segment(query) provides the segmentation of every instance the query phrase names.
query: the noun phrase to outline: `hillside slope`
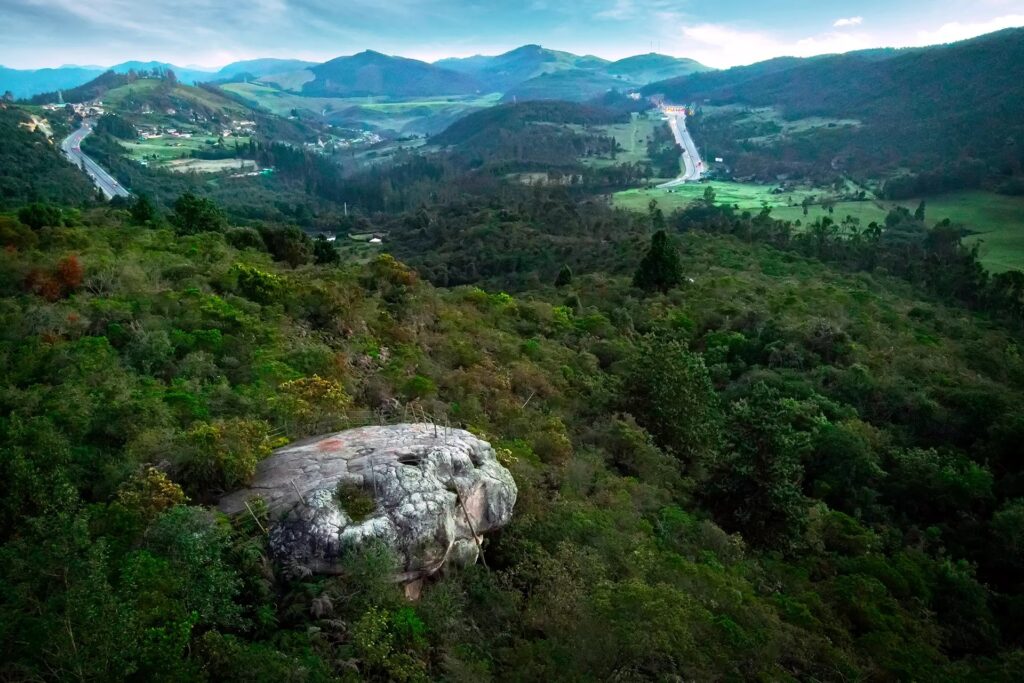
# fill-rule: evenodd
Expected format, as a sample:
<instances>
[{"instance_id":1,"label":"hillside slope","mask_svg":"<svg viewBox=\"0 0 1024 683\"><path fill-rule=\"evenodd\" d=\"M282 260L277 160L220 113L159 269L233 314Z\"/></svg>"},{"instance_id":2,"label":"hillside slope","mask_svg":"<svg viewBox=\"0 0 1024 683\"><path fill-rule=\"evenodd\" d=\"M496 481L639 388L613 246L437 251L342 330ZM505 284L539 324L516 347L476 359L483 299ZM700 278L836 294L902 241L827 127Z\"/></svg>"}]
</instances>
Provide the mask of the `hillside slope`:
<instances>
[{"instance_id":1,"label":"hillside slope","mask_svg":"<svg viewBox=\"0 0 1024 683\"><path fill-rule=\"evenodd\" d=\"M624 116L603 108L573 103L552 101L500 105L471 114L457 121L440 134L432 138L432 142L443 145L460 145L488 139L502 131L516 131L535 123L597 125L618 122L624 119Z\"/></svg>"},{"instance_id":2,"label":"hillside slope","mask_svg":"<svg viewBox=\"0 0 1024 683\"><path fill-rule=\"evenodd\" d=\"M95 78L102 73L102 70L85 67L63 67L50 69L26 70L13 69L0 66L0 94L10 91L15 98L20 99L28 98L39 93L74 88Z\"/></svg>"},{"instance_id":3,"label":"hillside slope","mask_svg":"<svg viewBox=\"0 0 1024 683\"><path fill-rule=\"evenodd\" d=\"M482 82L492 91L504 93L504 101L536 99L552 99L583 102L598 96L610 89L642 86L655 81L710 70L694 60L677 58L654 53L633 56L613 62L592 56L581 56L566 52L548 49L538 45L527 45L497 56L474 56L469 58L440 60L436 65L473 76Z\"/></svg>"},{"instance_id":4,"label":"hillside slope","mask_svg":"<svg viewBox=\"0 0 1024 683\"><path fill-rule=\"evenodd\" d=\"M599 71L579 69L571 69L546 73L509 88L502 97L503 102L538 100L557 100L575 102L586 102L602 95L610 90L621 89L631 84Z\"/></svg>"},{"instance_id":5,"label":"hillside slope","mask_svg":"<svg viewBox=\"0 0 1024 683\"><path fill-rule=\"evenodd\" d=\"M223 67L215 74L216 80L223 80L234 79L244 75L257 78L273 74L295 71L305 69L313 66L317 63L302 60L288 59L263 58L234 62Z\"/></svg>"},{"instance_id":6,"label":"hillside slope","mask_svg":"<svg viewBox=\"0 0 1024 683\"><path fill-rule=\"evenodd\" d=\"M643 89L646 94L662 94L672 101L717 105L774 106L789 120L815 116L858 119L866 125L845 135L831 134L829 156L853 154L860 166L884 167L910 163L915 169L964 157L979 158L991 164L1019 168L1024 148L1016 141L1024 139L1024 82L1020 77L1020 66L1024 61L1024 29L1010 29L963 42L921 49L858 52L807 59L783 59L721 72L703 73L652 84Z\"/></svg>"},{"instance_id":7,"label":"hillside slope","mask_svg":"<svg viewBox=\"0 0 1024 683\"><path fill-rule=\"evenodd\" d=\"M492 92L506 92L511 88L530 79L546 74L575 69L597 69L610 64L605 60L591 56L580 56L567 52L548 49L538 45L530 44L496 56L477 56L461 59L448 59L437 61L435 65L472 76L480 81Z\"/></svg>"},{"instance_id":8,"label":"hillside slope","mask_svg":"<svg viewBox=\"0 0 1024 683\"><path fill-rule=\"evenodd\" d=\"M509 164L509 169L555 168L562 169L576 166L580 157L595 154L611 154L616 148L615 140L599 132L583 131L571 126L597 125L623 122L629 119L625 113L594 106L558 101L534 101L522 103L504 104L471 114L455 122L443 132L431 139L432 143L451 147L470 158L474 163Z\"/></svg>"},{"instance_id":9,"label":"hillside slope","mask_svg":"<svg viewBox=\"0 0 1024 683\"><path fill-rule=\"evenodd\" d=\"M624 58L610 64L603 70L608 74L633 83L646 84L663 80L680 77L695 73L713 71L715 70L691 59L673 57L656 53L651 53Z\"/></svg>"},{"instance_id":10,"label":"hillside slope","mask_svg":"<svg viewBox=\"0 0 1024 683\"><path fill-rule=\"evenodd\" d=\"M42 200L63 204L79 205L94 199L95 192L86 175L76 168L61 155L54 141L46 136L42 130L35 125L30 115L20 108L0 105L0 211L26 202Z\"/></svg>"},{"instance_id":11,"label":"hillside slope","mask_svg":"<svg viewBox=\"0 0 1024 683\"><path fill-rule=\"evenodd\" d=\"M406 97L471 94L481 90L481 83L473 77L416 60L390 56L368 50L356 55L337 58L309 69L314 75L314 79L302 85L302 94L314 96L353 97L373 96Z\"/></svg>"}]
</instances>

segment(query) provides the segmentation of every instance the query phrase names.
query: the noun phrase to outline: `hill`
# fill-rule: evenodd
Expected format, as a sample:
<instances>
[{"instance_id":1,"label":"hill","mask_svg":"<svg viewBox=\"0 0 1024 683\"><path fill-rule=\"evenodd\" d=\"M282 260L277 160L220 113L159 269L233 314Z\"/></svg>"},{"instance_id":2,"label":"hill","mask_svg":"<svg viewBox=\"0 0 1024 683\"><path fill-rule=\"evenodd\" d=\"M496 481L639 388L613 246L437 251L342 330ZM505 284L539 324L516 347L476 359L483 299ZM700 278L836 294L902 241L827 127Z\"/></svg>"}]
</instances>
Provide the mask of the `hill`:
<instances>
[{"instance_id":1,"label":"hill","mask_svg":"<svg viewBox=\"0 0 1024 683\"><path fill-rule=\"evenodd\" d=\"M210 81L215 79L215 70L204 70L182 67L170 63L154 61L128 61L109 67L112 71L122 74L127 74L131 72L164 73L172 70L178 80L184 83L191 84Z\"/></svg>"},{"instance_id":2,"label":"hill","mask_svg":"<svg viewBox=\"0 0 1024 683\"><path fill-rule=\"evenodd\" d=\"M10 91L16 99L25 99L42 92L54 91L74 88L95 78L101 74L104 70L85 67L70 67L50 68L34 70L21 70L8 68L0 66L0 94Z\"/></svg>"},{"instance_id":3,"label":"hill","mask_svg":"<svg viewBox=\"0 0 1024 683\"><path fill-rule=\"evenodd\" d=\"M445 131L431 139L433 143L444 145L462 145L489 138L502 131L516 131L535 123L591 125L598 125L619 122L628 118L621 114L599 107L567 102L551 101L547 102L531 102L501 105L470 114L449 126Z\"/></svg>"},{"instance_id":4,"label":"hill","mask_svg":"<svg viewBox=\"0 0 1024 683\"><path fill-rule=\"evenodd\" d=\"M138 80L138 74L120 74L109 69L87 82L76 87L37 94L27 100L32 104L53 104L61 101L68 102L83 102L97 99L110 90Z\"/></svg>"},{"instance_id":5,"label":"hill","mask_svg":"<svg viewBox=\"0 0 1024 683\"><path fill-rule=\"evenodd\" d=\"M191 120L198 116L205 118L229 116L245 117L251 109L212 86L192 86L164 77L156 77L146 72L132 72L124 74L108 71L87 84L62 92L64 102L81 102L99 99L103 101L105 107L120 113L138 114L152 112L174 112L173 116L183 120ZM57 102L58 93L48 93L31 98L34 105Z\"/></svg>"},{"instance_id":6,"label":"hill","mask_svg":"<svg viewBox=\"0 0 1024 683\"><path fill-rule=\"evenodd\" d=\"M618 146L614 139L601 133L578 130L580 126L593 126L628 121L628 114L595 106L556 101L533 101L521 103L504 104L470 114L452 124L445 131L431 139L431 143L452 147L476 162L495 164L510 164L509 169L527 170L544 166L563 169L577 166L579 157L600 153L609 154Z\"/></svg>"},{"instance_id":7,"label":"hill","mask_svg":"<svg viewBox=\"0 0 1024 683\"><path fill-rule=\"evenodd\" d=\"M264 58L234 62L223 67L214 74L213 80L220 81L237 80L242 77L253 78L261 78L273 74L286 73L303 70L316 65L316 63L302 60L286 59Z\"/></svg>"},{"instance_id":8,"label":"hill","mask_svg":"<svg viewBox=\"0 0 1024 683\"><path fill-rule=\"evenodd\" d=\"M490 92L505 92L519 84L541 75L564 70L577 69L596 69L607 65L608 61L592 56L580 56L566 52L553 50L532 44L523 46L498 56L477 56L460 59L456 58L440 60L435 65L472 76L482 82Z\"/></svg>"},{"instance_id":9,"label":"hill","mask_svg":"<svg viewBox=\"0 0 1024 683\"><path fill-rule=\"evenodd\" d=\"M715 70L691 59L673 57L656 53L649 53L625 58L608 64L604 69L605 73L632 83L645 85L650 83L683 76L695 73L713 71Z\"/></svg>"},{"instance_id":10,"label":"hill","mask_svg":"<svg viewBox=\"0 0 1024 683\"><path fill-rule=\"evenodd\" d=\"M505 93L502 98L503 102L538 100L556 100L576 102L585 102L601 96L609 91L619 89L629 85L621 80L597 70L569 69L546 73L511 87Z\"/></svg>"},{"instance_id":11,"label":"hill","mask_svg":"<svg viewBox=\"0 0 1024 683\"><path fill-rule=\"evenodd\" d=\"M509 52L495 56L475 56L467 58L439 60L436 65L473 76L483 82L492 91L505 93L504 101L532 99L553 99L573 101L585 101L600 95L610 89L645 85L652 82L710 69L693 60L677 58L654 53L635 56L612 62L593 56L580 56L567 52L548 49L538 45L526 45Z\"/></svg>"},{"instance_id":12,"label":"hill","mask_svg":"<svg viewBox=\"0 0 1024 683\"><path fill-rule=\"evenodd\" d=\"M88 83L108 71L120 74L127 74L131 71L160 72L171 70L179 80L187 84L206 82L236 80L243 76L257 78L272 74L291 72L307 68L316 64L302 60L263 58L230 63L216 71L191 69L157 61L128 61L107 68L72 66L31 70L12 69L0 66L0 94L9 90L17 99L27 99L45 93L73 89Z\"/></svg>"},{"instance_id":13,"label":"hill","mask_svg":"<svg viewBox=\"0 0 1024 683\"><path fill-rule=\"evenodd\" d=\"M1024 29L1010 29L963 42L928 48L904 50L875 50L806 59L784 59L721 72L702 73L652 84L643 89L646 94L662 94L674 101L715 105L770 106L778 108L787 119L818 117L855 118L865 125L841 135L818 136L825 146L820 158L850 157L856 167L872 174L906 164L918 169L967 157L979 159L992 166L1006 165L1019 168L1024 147L1015 141L1024 139L1024 82L1020 77L1020 64L1024 63Z\"/></svg>"},{"instance_id":14,"label":"hill","mask_svg":"<svg viewBox=\"0 0 1024 683\"><path fill-rule=\"evenodd\" d=\"M527 45L497 56L477 56L461 59L445 59L435 64L471 75L484 83L492 90L504 93L503 102L549 99L581 102L590 100L610 90L642 86L655 81L708 70L708 68L692 60L676 58L658 54L639 55L612 62L591 56L579 56L571 53L547 49L537 45Z\"/></svg>"},{"instance_id":15,"label":"hill","mask_svg":"<svg viewBox=\"0 0 1024 683\"><path fill-rule=\"evenodd\" d=\"M412 97L436 95L456 95L471 94L481 90L482 86L478 80L468 75L436 66L417 60L391 56L368 50L356 55L340 57L310 68L314 79L302 85L302 94L309 96L344 97L381 96L394 97Z\"/></svg>"},{"instance_id":16,"label":"hill","mask_svg":"<svg viewBox=\"0 0 1024 683\"><path fill-rule=\"evenodd\" d=\"M39 120L20 108L0 104L0 211L33 201L47 201L60 204L81 205L95 198L95 191L85 175L62 156L53 138L49 137L47 128L38 125ZM59 136L64 130L59 127L53 134ZM53 120L51 128L58 123Z\"/></svg>"},{"instance_id":17,"label":"hill","mask_svg":"<svg viewBox=\"0 0 1024 683\"><path fill-rule=\"evenodd\" d=\"M0 256L0 631L0 668L9 679L164 680L628 680L1019 681L1023 506L1019 445L1024 424L1024 370L1014 329L936 295L961 253L947 235L899 215L881 242L793 234L771 220L704 202L672 216L615 211L601 201L576 201L562 188L443 184L408 213L358 215L359 229L386 234L392 256L342 236L342 255L293 227L220 228L218 208L186 196L172 223L105 208L69 215L68 226L33 230L5 214ZM278 564L266 552L268 530L278 522L259 498L233 519L215 513L219 495L246 486L273 446L412 411L485 436L520 488L511 524L484 544L485 563L438 575L412 603L392 581L392 559L375 548L350 552L331 577L301 563ZM664 293L639 290L632 278L658 225L673 233L666 255L688 281ZM28 248L10 242L11 235L35 238Z\"/></svg>"}]
</instances>

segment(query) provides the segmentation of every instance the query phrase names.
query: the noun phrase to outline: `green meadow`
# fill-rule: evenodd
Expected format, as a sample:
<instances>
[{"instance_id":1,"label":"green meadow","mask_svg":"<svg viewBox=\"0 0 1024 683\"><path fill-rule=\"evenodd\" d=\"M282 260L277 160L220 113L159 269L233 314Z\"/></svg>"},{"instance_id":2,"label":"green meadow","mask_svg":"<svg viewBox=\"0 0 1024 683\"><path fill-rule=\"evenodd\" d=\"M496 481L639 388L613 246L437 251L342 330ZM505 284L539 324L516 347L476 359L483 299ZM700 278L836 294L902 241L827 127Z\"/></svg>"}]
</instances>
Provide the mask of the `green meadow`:
<instances>
[{"instance_id":1,"label":"green meadow","mask_svg":"<svg viewBox=\"0 0 1024 683\"><path fill-rule=\"evenodd\" d=\"M214 136L195 136L190 138L175 138L169 137L153 138L143 141L123 142L119 143L127 150L127 156L136 161L145 161L151 164L157 164L191 156L192 152L209 149L217 143L218 138ZM236 143L247 147L250 138L242 136L226 138L225 145L231 150Z\"/></svg>"},{"instance_id":2,"label":"green meadow","mask_svg":"<svg viewBox=\"0 0 1024 683\"><path fill-rule=\"evenodd\" d=\"M797 189L779 193L772 192L775 186L718 181L678 186L672 189L642 188L621 191L612 197L617 207L646 212L650 200L656 200L663 211L669 212L702 198L707 186L715 188L717 202L738 206L742 210L758 211L766 202L772 209L772 215L777 218L806 224L824 216L829 216L838 221L849 215L859 219L861 226L873 221L882 222L891 207L904 206L915 210L921 199L909 199L896 202L871 199L864 201L837 201L831 213L819 204L810 206L805 217L801 203L808 195L818 202L829 197L829 193L811 189ZM934 223L946 218L965 227L970 233L965 239L968 244L979 243L981 261L993 272L1024 268L1024 198L1007 196L981 191L964 191L924 199L928 223Z\"/></svg>"},{"instance_id":3,"label":"green meadow","mask_svg":"<svg viewBox=\"0 0 1024 683\"><path fill-rule=\"evenodd\" d=\"M605 166L614 164L643 162L648 160L647 149L647 144L657 128L666 125L657 114L633 114L629 123L616 124L588 127L574 125L569 127L580 130L586 129L591 131L596 130L616 139L622 149L614 159L606 157L586 157L581 159L582 163L593 166Z\"/></svg>"}]
</instances>

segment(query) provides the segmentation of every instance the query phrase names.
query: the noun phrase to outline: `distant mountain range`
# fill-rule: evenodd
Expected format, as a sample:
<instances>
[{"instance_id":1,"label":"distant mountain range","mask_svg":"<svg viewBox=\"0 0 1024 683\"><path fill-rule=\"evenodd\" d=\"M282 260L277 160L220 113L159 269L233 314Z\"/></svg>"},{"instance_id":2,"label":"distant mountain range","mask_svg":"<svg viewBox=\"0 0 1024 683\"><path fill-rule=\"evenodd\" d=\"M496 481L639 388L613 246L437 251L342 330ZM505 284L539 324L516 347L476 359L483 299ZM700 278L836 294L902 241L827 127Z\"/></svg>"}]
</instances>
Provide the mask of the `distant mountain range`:
<instances>
[{"instance_id":1,"label":"distant mountain range","mask_svg":"<svg viewBox=\"0 0 1024 683\"><path fill-rule=\"evenodd\" d=\"M299 60L275 59L257 59L231 63L218 70L203 70L154 61L128 61L107 68L92 66L76 66L72 65L34 70L18 70L0 66L0 94L9 91L18 99L25 99L37 94L74 88L83 85L109 71L122 74L132 71L163 71L172 70L180 81L187 84L235 80L245 77L254 79L278 72L296 71L316 64Z\"/></svg>"},{"instance_id":2,"label":"distant mountain range","mask_svg":"<svg viewBox=\"0 0 1024 683\"><path fill-rule=\"evenodd\" d=\"M502 92L506 101L517 99L557 99L575 101L586 101L611 89L624 89L638 87L660 80L710 70L696 61L657 54L639 55L613 62L589 55L583 56L544 48L538 45L527 45L494 57L477 56L461 59L445 59L434 64L475 77L486 92Z\"/></svg>"},{"instance_id":3,"label":"distant mountain range","mask_svg":"<svg viewBox=\"0 0 1024 683\"><path fill-rule=\"evenodd\" d=\"M106 72L125 73L129 71L174 71L179 81L187 84L253 80L301 95L342 97L379 96L403 98L439 95L467 95L477 93L504 93L511 99L588 99L612 88L635 88L658 80L710 70L696 61L655 54L640 55L613 62L593 56L580 56L535 45L527 45L500 55L442 59L432 64L368 50L352 56L344 56L319 64L299 60L259 59L231 63L216 71L184 67L162 62L129 61L108 68L73 66L34 70L19 70L0 67L0 93L9 91L19 99L42 93L73 88L84 84Z\"/></svg>"}]
</instances>

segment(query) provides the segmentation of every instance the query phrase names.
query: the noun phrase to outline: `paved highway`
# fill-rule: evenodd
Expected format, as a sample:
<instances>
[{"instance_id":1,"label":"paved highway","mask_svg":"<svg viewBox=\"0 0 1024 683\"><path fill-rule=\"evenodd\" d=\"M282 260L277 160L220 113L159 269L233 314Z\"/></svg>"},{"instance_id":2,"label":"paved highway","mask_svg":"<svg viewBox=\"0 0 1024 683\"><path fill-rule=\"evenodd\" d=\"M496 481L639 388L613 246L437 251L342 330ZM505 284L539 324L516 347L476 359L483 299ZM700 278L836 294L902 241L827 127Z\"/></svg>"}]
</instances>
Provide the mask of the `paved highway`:
<instances>
[{"instance_id":1,"label":"paved highway","mask_svg":"<svg viewBox=\"0 0 1024 683\"><path fill-rule=\"evenodd\" d=\"M92 132L94 123L90 120L85 120L80 128L73 132L61 142L61 150L70 161L87 172L92 180L108 200L116 196L127 197L131 194L118 183L116 179L80 150L81 141Z\"/></svg>"},{"instance_id":2,"label":"paved highway","mask_svg":"<svg viewBox=\"0 0 1024 683\"><path fill-rule=\"evenodd\" d=\"M700 180L703 173L703 164L692 138L686 127L686 116L683 111L669 110L663 110L667 118L671 129L677 143L682 150L682 157L685 170L678 178L658 186L660 188L670 188L690 182L696 182Z\"/></svg>"}]
</instances>

